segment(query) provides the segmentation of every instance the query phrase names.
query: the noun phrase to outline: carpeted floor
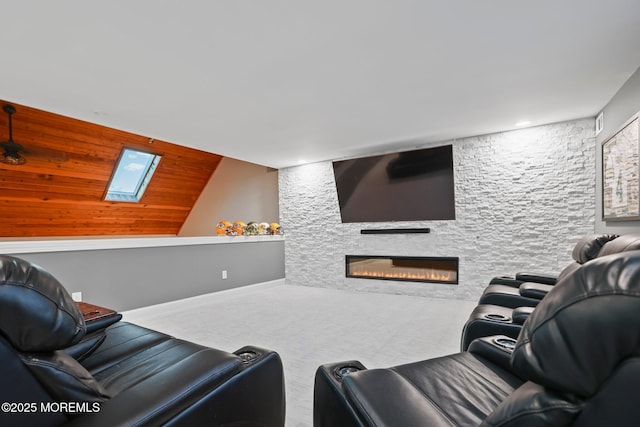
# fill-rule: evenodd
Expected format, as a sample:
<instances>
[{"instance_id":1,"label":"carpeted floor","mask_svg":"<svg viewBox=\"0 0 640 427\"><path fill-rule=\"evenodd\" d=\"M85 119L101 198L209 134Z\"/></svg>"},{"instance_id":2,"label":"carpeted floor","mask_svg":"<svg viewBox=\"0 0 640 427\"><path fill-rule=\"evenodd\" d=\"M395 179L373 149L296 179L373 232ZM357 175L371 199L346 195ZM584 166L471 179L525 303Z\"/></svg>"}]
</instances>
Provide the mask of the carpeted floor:
<instances>
[{"instance_id":1,"label":"carpeted floor","mask_svg":"<svg viewBox=\"0 0 640 427\"><path fill-rule=\"evenodd\" d=\"M184 339L223 350L232 351L249 344L276 350L282 358L285 372L287 415L286 427L312 427L313 385L315 371L320 364L355 359L360 361L368 368L386 367L458 352L460 337L463 325L476 303L471 301L450 300L283 285L278 281L188 299L125 312L124 320L154 329Z\"/></svg>"}]
</instances>

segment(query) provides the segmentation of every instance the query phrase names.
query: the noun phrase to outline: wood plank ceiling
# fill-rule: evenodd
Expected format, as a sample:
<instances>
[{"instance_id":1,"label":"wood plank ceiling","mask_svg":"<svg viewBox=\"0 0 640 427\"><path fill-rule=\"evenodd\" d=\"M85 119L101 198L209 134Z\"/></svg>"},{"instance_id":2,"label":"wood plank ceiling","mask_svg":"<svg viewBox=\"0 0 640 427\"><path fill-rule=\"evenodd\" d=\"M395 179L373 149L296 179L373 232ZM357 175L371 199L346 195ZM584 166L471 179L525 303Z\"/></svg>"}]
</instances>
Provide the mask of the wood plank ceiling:
<instances>
[{"instance_id":1,"label":"wood plank ceiling","mask_svg":"<svg viewBox=\"0 0 640 427\"><path fill-rule=\"evenodd\" d=\"M201 192L220 162L221 156L70 118L1 100L0 107L10 103L17 109L13 117L13 140L25 148L21 154L27 159L24 165L0 164L0 237L25 237L131 235L173 235L177 234ZM104 196L115 165L124 147L149 151L163 156L145 193L139 203L105 201ZM5 112L0 110L0 143L9 139L8 118Z\"/></svg>"}]
</instances>

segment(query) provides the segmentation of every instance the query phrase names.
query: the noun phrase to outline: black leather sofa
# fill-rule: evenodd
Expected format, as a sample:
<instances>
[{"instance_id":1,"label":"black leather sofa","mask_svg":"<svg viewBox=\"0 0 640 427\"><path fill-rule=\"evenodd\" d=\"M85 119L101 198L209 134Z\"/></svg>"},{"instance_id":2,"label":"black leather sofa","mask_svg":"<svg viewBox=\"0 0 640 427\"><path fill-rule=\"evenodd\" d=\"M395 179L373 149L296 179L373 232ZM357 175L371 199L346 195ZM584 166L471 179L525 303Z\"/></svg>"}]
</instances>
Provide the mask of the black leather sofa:
<instances>
[{"instance_id":1,"label":"black leather sofa","mask_svg":"<svg viewBox=\"0 0 640 427\"><path fill-rule=\"evenodd\" d=\"M230 353L185 341L129 323L118 321L104 328L94 328L88 333L82 314L61 284L43 269L20 259L8 256L0 256L0 377L0 401L5 402L0 413L0 425L5 426L181 426L284 426L285 402L282 362L276 352L250 346Z\"/></svg>"},{"instance_id":2,"label":"black leather sofa","mask_svg":"<svg viewBox=\"0 0 640 427\"><path fill-rule=\"evenodd\" d=\"M345 426L422 426L564 426L591 427L637 425L640 415L636 388L640 381L640 250L597 258L584 264L559 281L528 318L517 341L502 336L482 338L474 341L466 352L386 369L367 369L355 360L319 366L316 374L314 396L314 427Z\"/></svg>"}]
</instances>

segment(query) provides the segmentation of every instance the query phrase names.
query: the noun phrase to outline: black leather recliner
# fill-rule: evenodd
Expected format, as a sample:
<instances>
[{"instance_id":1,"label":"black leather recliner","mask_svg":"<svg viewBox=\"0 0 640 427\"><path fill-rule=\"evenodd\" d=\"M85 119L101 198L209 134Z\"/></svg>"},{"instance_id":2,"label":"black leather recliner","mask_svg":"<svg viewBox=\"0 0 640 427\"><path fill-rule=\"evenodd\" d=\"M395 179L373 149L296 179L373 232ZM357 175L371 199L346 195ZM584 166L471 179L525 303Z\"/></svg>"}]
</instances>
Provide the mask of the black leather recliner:
<instances>
[{"instance_id":1,"label":"black leather recliner","mask_svg":"<svg viewBox=\"0 0 640 427\"><path fill-rule=\"evenodd\" d=\"M486 288L479 300L479 304L489 304L512 308L525 307L535 307L546 294L551 290L555 283L545 282L542 274L528 273L518 273L514 281L510 282L502 280L497 284L494 278L493 283ZM621 241L619 235L603 234L596 234L583 237L574 247L572 254L573 262L563 269L555 280L560 280L586 262L602 255L640 248L640 240L637 235L626 235ZM529 280L523 282L519 279L525 279Z\"/></svg>"},{"instance_id":2,"label":"black leather recliner","mask_svg":"<svg viewBox=\"0 0 640 427\"><path fill-rule=\"evenodd\" d=\"M518 288L525 282L531 282L546 285L555 285L559 279L580 265L588 261L597 257L603 245L620 236L617 234L595 234L585 236L576 243L572 252L573 263L566 267L560 274L556 274L545 272L518 272L513 276L498 276L491 279L489 285L504 285Z\"/></svg>"},{"instance_id":3,"label":"black leather recliner","mask_svg":"<svg viewBox=\"0 0 640 427\"><path fill-rule=\"evenodd\" d=\"M640 250L601 257L588 262L562 279L549 293L530 316L512 350L507 337L487 337L474 341L467 352L390 368L368 370L355 361L320 366L316 375L314 402L314 427L345 426L499 426L504 427L551 426L602 427L636 425L640 419L637 390L640 379Z\"/></svg>"},{"instance_id":4,"label":"black leather recliner","mask_svg":"<svg viewBox=\"0 0 640 427\"><path fill-rule=\"evenodd\" d=\"M474 339L490 335L501 334L514 338L518 337L524 323L535 307L526 305L520 307L516 306L521 299L522 288L519 296L518 289L502 286L489 286L485 291L486 298L481 298L481 302L471 313L463 328L461 339L461 350L465 351ZM597 257L609 255L626 251L640 249L640 235L635 234L621 236L613 235L597 235L587 236L580 240L575 246L572 254L575 261L567 267L563 271L558 277L561 279L576 269L582 264ZM550 286L525 283L521 286L531 285L533 289L546 288L550 290ZM536 304L545 296L547 292L540 292L536 296ZM485 303L492 300L493 304ZM506 306L500 305L506 301ZM529 295L530 299L535 295Z\"/></svg>"},{"instance_id":5,"label":"black leather recliner","mask_svg":"<svg viewBox=\"0 0 640 427\"><path fill-rule=\"evenodd\" d=\"M285 409L283 371L278 353L254 347L248 347L229 353L195 344L125 322L118 322L104 329L97 329L88 334L82 314L62 285L51 275L39 267L17 258L0 255L0 375L0 401L6 402L0 413L0 425L5 426L181 426L283 426Z\"/></svg>"}]
</instances>

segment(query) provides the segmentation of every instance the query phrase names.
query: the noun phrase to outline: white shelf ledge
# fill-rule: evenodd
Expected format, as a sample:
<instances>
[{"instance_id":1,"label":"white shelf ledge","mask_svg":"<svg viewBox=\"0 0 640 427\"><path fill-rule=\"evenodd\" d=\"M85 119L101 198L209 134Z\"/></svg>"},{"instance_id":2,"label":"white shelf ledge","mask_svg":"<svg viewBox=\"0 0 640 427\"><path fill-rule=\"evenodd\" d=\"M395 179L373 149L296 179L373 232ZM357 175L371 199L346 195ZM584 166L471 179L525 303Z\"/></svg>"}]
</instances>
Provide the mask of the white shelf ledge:
<instances>
[{"instance_id":1,"label":"white shelf ledge","mask_svg":"<svg viewBox=\"0 0 640 427\"><path fill-rule=\"evenodd\" d=\"M14 254L33 253L79 251L113 249L157 247L201 245L220 244L253 243L283 241L285 236L261 235L263 236L217 236L195 237L146 237L124 238L104 238L53 240L26 240L0 241L0 254Z\"/></svg>"}]
</instances>

